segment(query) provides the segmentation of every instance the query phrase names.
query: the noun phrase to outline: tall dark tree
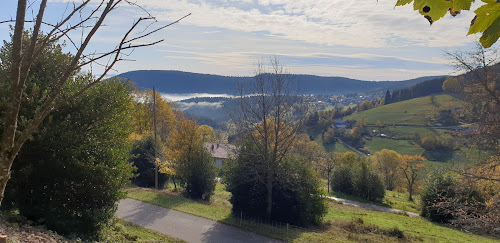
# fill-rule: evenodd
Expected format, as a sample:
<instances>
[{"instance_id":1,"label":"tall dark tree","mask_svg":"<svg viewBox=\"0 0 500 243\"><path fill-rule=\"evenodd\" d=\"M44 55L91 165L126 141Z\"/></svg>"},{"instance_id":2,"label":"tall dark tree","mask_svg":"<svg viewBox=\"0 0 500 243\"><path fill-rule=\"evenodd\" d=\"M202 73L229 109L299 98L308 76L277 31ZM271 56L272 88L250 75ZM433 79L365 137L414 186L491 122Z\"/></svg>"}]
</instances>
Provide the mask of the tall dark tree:
<instances>
[{"instance_id":1,"label":"tall dark tree","mask_svg":"<svg viewBox=\"0 0 500 243\"><path fill-rule=\"evenodd\" d=\"M392 103L392 96L389 90L387 90L384 100L385 100L384 104L388 104Z\"/></svg>"}]
</instances>

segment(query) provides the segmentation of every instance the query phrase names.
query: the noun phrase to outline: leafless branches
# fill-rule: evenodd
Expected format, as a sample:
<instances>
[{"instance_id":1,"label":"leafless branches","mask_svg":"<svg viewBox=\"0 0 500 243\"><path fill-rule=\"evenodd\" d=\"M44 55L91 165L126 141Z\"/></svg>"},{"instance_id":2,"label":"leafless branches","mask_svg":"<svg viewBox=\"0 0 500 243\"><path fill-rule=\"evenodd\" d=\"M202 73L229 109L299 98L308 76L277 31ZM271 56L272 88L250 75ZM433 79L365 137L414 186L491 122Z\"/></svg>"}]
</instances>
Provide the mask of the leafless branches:
<instances>
[{"instance_id":1,"label":"leafless branches","mask_svg":"<svg viewBox=\"0 0 500 243\"><path fill-rule=\"evenodd\" d=\"M25 141L29 138L44 119L53 111L62 105L78 97L93 86L103 80L117 62L124 60L123 56L129 55L123 52L158 44L164 40L146 41L147 37L176 23L188 16L189 14L169 24L150 30L150 24L140 32L141 23L147 21L157 22L155 18L141 7L148 17L139 17L123 35L114 49L103 53L95 53L85 54L87 48L100 28L104 26L105 19L122 4L138 7L136 3L125 0L103 0L94 5L90 0L86 0L76 3L69 4L59 22L55 23L43 22L47 0L41 0L38 8L38 12L34 20L26 20L26 12L33 8L27 4L27 0L18 0L16 19L6 20L0 23L15 23L12 39L11 69L9 74L7 87L9 95L5 112L5 119L2 129L2 137L0 141L0 202L3 197L3 190L8 179L12 163ZM18 126L19 113L22 106L21 101L26 94L26 82L31 69L35 61L48 46L59 41L63 38L67 39L75 49L71 62L60 71L60 75L51 83L51 88L40 100L40 106L33 111L34 116L30 118L22 128ZM61 95L66 83L86 65L102 65L103 72L84 85L81 89L65 97ZM26 23L33 23L33 29L30 36L31 40L27 46L23 46L23 41ZM72 38L70 33L81 31L81 39L80 44ZM46 34L42 34L42 26L48 27Z\"/></svg>"}]
</instances>

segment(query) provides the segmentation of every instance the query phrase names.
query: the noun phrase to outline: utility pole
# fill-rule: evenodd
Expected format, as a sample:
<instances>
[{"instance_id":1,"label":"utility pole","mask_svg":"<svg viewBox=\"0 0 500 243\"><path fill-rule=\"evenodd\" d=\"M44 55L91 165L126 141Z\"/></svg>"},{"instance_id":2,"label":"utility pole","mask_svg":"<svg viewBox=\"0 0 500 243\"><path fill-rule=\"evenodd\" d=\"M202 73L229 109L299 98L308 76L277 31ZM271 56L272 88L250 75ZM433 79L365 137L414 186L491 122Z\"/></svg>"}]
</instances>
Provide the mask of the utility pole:
<instances>
[{"instance_id":1,"label":"utility pole","mask_svg":"<svg viewBox=\"0 0 500 243\"><path fill-rule=\"evenodd\" d=\"M157 140L156 121L156 103L155 96L156 98L155 89L153 86L153 107L154 125L154 154L155 172L155 190L158 190L158 172L157 153Z\"/></svg>"}]
</instances>

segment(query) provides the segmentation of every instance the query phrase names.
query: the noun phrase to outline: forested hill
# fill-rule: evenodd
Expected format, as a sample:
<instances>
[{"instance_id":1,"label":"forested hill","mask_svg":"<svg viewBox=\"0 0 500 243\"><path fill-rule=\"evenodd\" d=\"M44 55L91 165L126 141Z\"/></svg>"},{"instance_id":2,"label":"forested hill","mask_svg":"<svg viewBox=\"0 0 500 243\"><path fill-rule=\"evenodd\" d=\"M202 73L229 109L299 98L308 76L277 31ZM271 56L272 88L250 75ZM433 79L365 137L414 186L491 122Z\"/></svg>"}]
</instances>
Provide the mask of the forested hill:
<instances>
[{"instance_id":1,"label":"forested hill","mask_svg":"<svg viewBox=\"0 0 500 243\"><path fill-rule=\"evenodd\" d=\"M154 86L159 92L180 94L191 93L234 94L238 83L251 81L254 77L234 77L174 71L150 70L138 70L124 73L116 76L130 79L136 83L140 89L152 89ZM311 75L297 75L291 74L290 78L303 94L341 94L364 93L377 91L394 90L402 89L437 77L423 77L415 79L400 81L365 81L341 77L323 77Z\"/></svg>"}]
</instances>

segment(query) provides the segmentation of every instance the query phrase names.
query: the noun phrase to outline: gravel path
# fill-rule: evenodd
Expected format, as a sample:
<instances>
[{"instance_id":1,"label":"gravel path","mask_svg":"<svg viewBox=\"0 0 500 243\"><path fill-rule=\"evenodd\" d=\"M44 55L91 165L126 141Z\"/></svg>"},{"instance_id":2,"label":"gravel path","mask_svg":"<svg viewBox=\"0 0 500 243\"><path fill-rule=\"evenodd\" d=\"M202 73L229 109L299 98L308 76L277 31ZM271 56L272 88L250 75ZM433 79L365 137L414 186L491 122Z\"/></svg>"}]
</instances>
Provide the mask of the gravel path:
<instances>
[{"instance_id":1,"label":"gravel path","mask_svg":"<svg viewBox=\"0 0 500 243\"><path fill-rule=\"evenodd\" d=\"M411 217L419 217L419 214L412 212L397 209L386 207L371 204L367 203L358 202L345 199L328 196L324 196L327 198L333 200L342 202L344 205L348 205L362 208L367 209L379 211L397 213L405 213L409 215Z\"/></svg>"},{"instance_id":2,"label":"gravel path","mask_svg":"<svg viewBox=\"0 0 500 243\"><path fill-rule=\"evenodd\" d=\"M132 199L127 198L120 201L115 215L119 218L155 231L193 243L204 242L219 242L217 243L232 242L250 243L259 242L280 242L280 241L262 236L208 219L146 203Z\"/></svg>"}]
</instances>

